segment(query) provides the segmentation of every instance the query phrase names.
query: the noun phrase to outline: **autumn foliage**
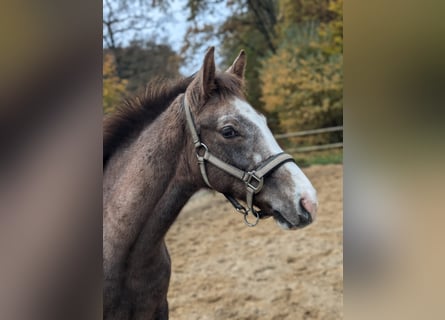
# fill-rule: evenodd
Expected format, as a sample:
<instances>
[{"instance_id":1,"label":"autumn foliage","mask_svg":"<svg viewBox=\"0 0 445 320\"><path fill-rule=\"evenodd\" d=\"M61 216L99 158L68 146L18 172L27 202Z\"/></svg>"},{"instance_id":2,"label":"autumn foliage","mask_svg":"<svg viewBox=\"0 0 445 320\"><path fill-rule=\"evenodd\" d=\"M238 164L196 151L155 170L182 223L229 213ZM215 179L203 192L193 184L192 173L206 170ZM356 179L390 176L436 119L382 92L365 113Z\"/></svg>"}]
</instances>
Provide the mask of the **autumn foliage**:
<instances>
[{"instance_id":1,"label":"autumn foliage","mask_svg":"<svg viewBox=\"0 0 445 320\"><path fill-rule=\"evenodd\" d=\"M119 78L117 74L115 61L113 56L109 53L104 55L103 62L103 107L104 113L111 113L121 101L125 94L126 90L127 80Z\"/></svg>"},{"instance_id":2,"label":"autumn foliage","mask_svg":"<svg viewBox=\"0 0 445 320\"><path fill-rule=\"evenodd\" d=\"M342 50L342 0L326 2L326 13L329 17L328 21L309 19L302 21L302 16L286 14L291 19L299 19L295 21L285 21L279 25L281 36L276 53L268 56L262 62L260 77L262 95L261 99L267 112L276 116L281 131L290 132L311 129L342 125L343 95ZM312 144L316 143L333 142L341 141L341 135L334 133L315 137L306 141ZM284 1L287 7L292 4L288 1Z\"/></svg>"}]
</instances>

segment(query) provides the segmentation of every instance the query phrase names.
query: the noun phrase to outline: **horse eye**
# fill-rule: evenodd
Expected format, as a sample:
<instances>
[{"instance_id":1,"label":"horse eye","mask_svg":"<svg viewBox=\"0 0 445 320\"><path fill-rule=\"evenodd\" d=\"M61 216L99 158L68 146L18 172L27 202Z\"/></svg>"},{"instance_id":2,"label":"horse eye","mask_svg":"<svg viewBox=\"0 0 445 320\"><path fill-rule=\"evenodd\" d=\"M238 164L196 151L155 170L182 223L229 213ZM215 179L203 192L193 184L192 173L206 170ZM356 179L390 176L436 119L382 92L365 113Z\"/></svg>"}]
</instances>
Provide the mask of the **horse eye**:
<instances>
[{"instance_id":1,"label":"horse eye","mask_svg":"<svg viewBox=\"0 0 445 320\"><path fill-rule=\"evenodd\" d=\"M238 133L233 127L229 126L226 126L222 128L221 133L223 137L227 139L236 137L237 135L238 137Z\"/></svg>"}]
</instances>

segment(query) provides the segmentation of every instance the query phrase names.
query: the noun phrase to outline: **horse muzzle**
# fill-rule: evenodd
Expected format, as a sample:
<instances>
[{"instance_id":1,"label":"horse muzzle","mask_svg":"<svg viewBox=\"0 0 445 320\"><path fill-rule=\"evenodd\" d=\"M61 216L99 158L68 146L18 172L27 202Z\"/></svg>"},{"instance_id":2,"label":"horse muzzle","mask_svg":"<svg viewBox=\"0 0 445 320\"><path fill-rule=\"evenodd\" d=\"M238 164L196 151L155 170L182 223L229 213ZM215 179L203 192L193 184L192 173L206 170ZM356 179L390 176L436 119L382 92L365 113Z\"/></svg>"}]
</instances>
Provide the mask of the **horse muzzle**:
<instances>
[{"instance_id":1,"label":"horse muzzle","mask_svg":"<svg viewBox=\"0 0 445 320\"><path fill-rule=\"evenodd\" d=\"M311 199L307 196L302 196L298 202L299 204L296 210L274 210L272 215L277 223L282 229L289 230L293 230L302 228L307 226L311 224L316 218L316 213L318 208L318 204L316 200Z\"/></svg>"}]
</instances>

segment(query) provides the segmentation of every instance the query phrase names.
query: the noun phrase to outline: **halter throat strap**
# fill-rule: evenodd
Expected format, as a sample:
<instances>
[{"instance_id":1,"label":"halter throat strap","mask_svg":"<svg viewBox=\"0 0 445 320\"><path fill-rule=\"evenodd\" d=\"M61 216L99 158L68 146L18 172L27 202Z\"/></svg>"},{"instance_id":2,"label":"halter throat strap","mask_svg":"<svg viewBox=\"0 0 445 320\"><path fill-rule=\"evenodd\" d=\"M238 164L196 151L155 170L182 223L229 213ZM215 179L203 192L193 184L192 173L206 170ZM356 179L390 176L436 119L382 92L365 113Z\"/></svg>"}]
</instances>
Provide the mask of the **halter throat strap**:
<instances>
[{"instance_id":1,"label":"halter throat strap","mask_svg":"<svg viewBox=\"0 0 445 320\"><path fill-rule=\"evenodd\" d=\"M254 195L260 192L264 184L264 177L285 163L291 161L295 162L292 156L283 152L272 156L261 162L256 169L249 171L245 171L227 163L212 154L206 145L201 141L195 125L193 116L184 94L182 100L182 104L185 111L187 125L191 134L202 177L204 181L209 188L214 189L210 183L207 175L206 164L207 162L244 182L246 186L246 200L247 208L243 207L235 198L228 194L224 194L237 211L243 214L245 223L249 226L255 226L261 218L269 217L270 215L255 210L253 206L253 201ZM254 223L250 223L247 219L249 211L256 219Z\"/></svg>"}]
</instances>

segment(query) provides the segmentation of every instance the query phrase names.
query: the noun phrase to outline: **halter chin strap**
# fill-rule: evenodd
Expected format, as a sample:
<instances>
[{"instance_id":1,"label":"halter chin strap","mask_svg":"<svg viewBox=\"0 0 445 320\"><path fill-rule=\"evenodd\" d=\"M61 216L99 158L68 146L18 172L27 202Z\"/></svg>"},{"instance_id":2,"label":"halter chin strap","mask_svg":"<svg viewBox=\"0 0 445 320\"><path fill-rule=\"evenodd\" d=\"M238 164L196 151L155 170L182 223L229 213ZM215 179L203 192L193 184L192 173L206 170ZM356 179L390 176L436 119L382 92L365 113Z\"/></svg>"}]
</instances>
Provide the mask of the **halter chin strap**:
<instances>
[{"instance_id":1,"label":"halter chin strap","mask_svg":"<svg viewBox=\"0 0 445 320\"><path fill-rule=\"evenodd\" d=\"M243 181L246 186L246 200L247 208L241 205L235 198L228 194L224 194L237 211L243 214L245 223L249 226L253 227L258 223L260 218L265 218L271 216L255 210L253 206L253 201L254 195L260 192L264 184L264 178L267 174L276 169L285 163L291 161L295 162L292 156L283 152L270 157L260 163L256 169L249 171L242 170L227 163L210 153L208 147L201 141L197 131L191 111L184 94L183 99L183 105L185 112L188 127L191 133L202 177L209 188L214 189L210 183L207 175L206 162L211 164L223 171ZM250 223L247 217L250 211L256 219L254 223Z\"/></svg>"}]
</instances>

